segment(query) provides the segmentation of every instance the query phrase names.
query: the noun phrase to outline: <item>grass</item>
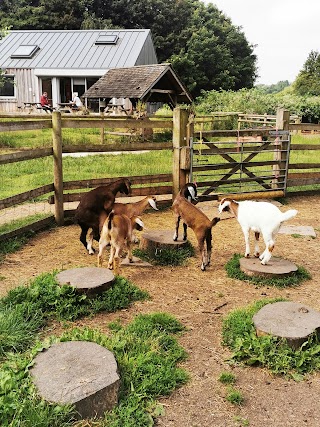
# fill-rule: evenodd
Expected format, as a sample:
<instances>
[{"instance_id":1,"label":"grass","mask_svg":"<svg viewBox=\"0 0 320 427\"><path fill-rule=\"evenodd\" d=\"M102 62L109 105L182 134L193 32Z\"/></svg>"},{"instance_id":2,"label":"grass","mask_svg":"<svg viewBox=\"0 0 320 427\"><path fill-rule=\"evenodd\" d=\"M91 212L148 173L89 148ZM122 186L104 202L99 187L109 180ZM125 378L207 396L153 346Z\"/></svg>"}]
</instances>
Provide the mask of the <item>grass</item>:
<instances>
[{"instance_id":1,"label":"grass","mask_svg":"<svg viewBox=\"0 0 320 427\"><path fill-rule=\"evenodd\" d=\"M53 215L49 213L39 213L41 214L36 214L28 216L24 218L21 218L15 219L9 222L0 225L0 235L10 231L16 230L33 223L49 217Z\"/></svg>"},{"instance_id":2,"label":"grass","mask_svg":"<svg viewBox=\"0 0 320 427\"><path fill-rule=\"evenodd\" d=\"M186 359L186 354L183 348L178 344L175 336L183 330L182 325L173 317L164 313L155 313L136 317L130 325L123 327L118 323L111 325L111 336L107 336L98 331L86 328L67 331L60 338L52 337L43 342L38 341L33 347L24 353L16 355L10 354L0 369L0 416L3 427L32 427L36 426L47 427L70 427L75 425L76 417L74 409L70 406L46 403L38 397L30 376L29 371L38 352L59 341L81 340L94 342L107 348L115 354L121 379L121 386L118 405L113 411L106 413L104 418L98 419L89 424L98 427L148 427L154 425L154 418L158 416L163 412L163 407L155 402L158 397L169 394L178 387L187 382L188 378L186 371L178 367L178 363Z\"/></svg>"},{"instance_id":3,"label":"grass","mask_svg":"<svg viewBox=\"0 0 320 427\"><path fill-rule=\"evenodd\" d=\"M23 235L16 238L12 238L7 240L3 242L1 242L0 249L0 264L4 259L7 254L16 252L17 251L30 239L33 233L28 232Z\"/></svg>"},{"instance_id":4,"label":"grass","mask_svg":"<svg viewBox=\"0 0 320 427\"><path fill-rule=\"evenodd\" d=\"M73 288L69 286L59 286L55 278L56 272L39 275L29 286L21 286L9 291L8 295L0 300L0 359L4 357L6 353L24 350L34 341L40 329L46 326L50 319L55 319L62 321L72 321L84 316L92 316L100 311L113 312L128 307L133 301L148 299L148 294L135 286L124 278L117 277L115 283L111 288L94 298L89 298L84 294L80 294ZM20 339L25 333L26 339Z\"/></svg>"},{"instance_id":5,"label":"grass","mask_svg":"<svg viewBox=\"0 0 320 427\"><path fill-rule=\"evenodd\" d=\"M185 246L177 248L163 248L159 250L156 250L153 252L145 250L139 249L138 248L133 250L133 254L139 258L145 261L149 262L154 265L169 266L174 266L185 265L187 258L194 256L195 252L194 247L188 241Z\"/></svg>"},{"instance_id":6,"label":"grass","mask_svg":"<svg viewBox=\"0 0 320 427\"><path fill-rule=\"evenodd\" d=\"M311 275L302 267L298 266L297 271L288 276L284 277L270 277L254 276L250 276L241 271L240 266L240 258L243 257L239 254L234 254L234 256L226 263L225 267L228 277L240 280L249 282L257 286L272 286L280 288L292 287L297 286L303 281L311 279Z\"/></svg>"},{"instance_id":7,"label":"grass","mask_svg":"<svg viewBox=\"0 0 320 427\"><path fill-rule=\"evenodd\" d=\"M288 346L286 340L274 337L269 335L257 337L252 318L262 307L269 303L284 300L283 299L265 299L245 308L236 310L232 312L224 319L222 333L223 341L223 345L228 346L232 352L231 361L238 363L241 362L247 365L253 366L257 365L268 368L272 373L292 378L296 380L302 379L304 374L320 369L320 342L317 334L313 334L299 349L295 350Z\"/></svg>"},{"instance_id":8,"label":"grass","mask_svg":"<svg viewBox=\"0 0 320 427\"><path fill-rule=\"evenodd\" d=\"M230 372L222 372L219 377L219 381L223 384L234 384L236 380L235 375Z\"/></svg>"}]
</instances>

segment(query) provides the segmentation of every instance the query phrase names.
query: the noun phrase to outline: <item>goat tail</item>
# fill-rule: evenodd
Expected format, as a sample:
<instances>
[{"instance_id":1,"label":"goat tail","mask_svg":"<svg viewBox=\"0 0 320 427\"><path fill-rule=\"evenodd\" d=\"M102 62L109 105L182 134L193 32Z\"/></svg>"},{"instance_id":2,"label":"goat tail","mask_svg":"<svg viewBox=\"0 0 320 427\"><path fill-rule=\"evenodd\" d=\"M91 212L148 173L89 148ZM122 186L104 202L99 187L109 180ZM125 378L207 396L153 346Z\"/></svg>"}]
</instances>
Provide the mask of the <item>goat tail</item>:
<instances>
[{"instance_id":1,"label":"goat tail","mask_svg":"<svg viewBox=\"0 0 320 427\"><path fill-rule=\"evenodd\" d=\"M298 211L294 209L291 209L287 211L283 213L282 212L281 218L281 222L286 221L296 216L298 212Z\"/></svg>"},{"instance_id":2,"label":"goat tail","mask_svg":"<svg viewBox=\"0 0 320 427\"><path fill-rule=\"evenodd\" d=\"M211 228L217 224L221 219L218 217L214 217L211 222Z\"/></svg>"},{"instance_id":3,"label":"goat tail","mask_svg":"<svg viewBox=\"0 0 320 427\"><path fill-rule=\"evenodd\" d=\"M115 214L114 211L111 211L109 215L108 216L108 230L111 230L112 226L112 222Z\"/></svg>"}]
</instances>

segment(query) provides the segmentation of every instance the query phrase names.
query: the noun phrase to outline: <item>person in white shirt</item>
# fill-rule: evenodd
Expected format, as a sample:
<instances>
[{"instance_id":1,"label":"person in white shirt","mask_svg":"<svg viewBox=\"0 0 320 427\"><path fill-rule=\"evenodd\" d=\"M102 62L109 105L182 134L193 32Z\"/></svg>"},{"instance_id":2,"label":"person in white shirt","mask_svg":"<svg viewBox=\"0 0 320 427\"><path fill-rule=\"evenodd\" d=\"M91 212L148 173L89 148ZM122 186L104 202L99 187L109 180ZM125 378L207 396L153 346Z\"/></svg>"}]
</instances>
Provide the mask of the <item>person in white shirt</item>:
<instances>
[{"instance_id":1,"label":"person in white shirt","mask_svg":"<svg viewBox=\"0 0 320 427\"><path fill-rule=\"evenodd\" d=\"M73 95L72 100L71 102L74 108L81 109L79 108L83 107L83 102L82 104L81 100L78 95L78 92L74 92Z\"/></svg>"}]
</instances>

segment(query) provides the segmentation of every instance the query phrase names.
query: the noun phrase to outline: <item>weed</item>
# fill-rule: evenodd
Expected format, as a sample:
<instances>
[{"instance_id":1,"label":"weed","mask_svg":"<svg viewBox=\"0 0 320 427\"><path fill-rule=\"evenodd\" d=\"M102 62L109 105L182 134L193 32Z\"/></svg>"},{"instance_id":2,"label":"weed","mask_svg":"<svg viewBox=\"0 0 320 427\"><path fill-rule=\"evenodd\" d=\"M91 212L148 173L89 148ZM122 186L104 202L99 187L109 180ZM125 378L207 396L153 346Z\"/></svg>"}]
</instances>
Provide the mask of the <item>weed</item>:
<instances>
[{"instance_id":1,"label":"weed","mask_svg":"<svg viewBox=\"0 0 320 427\"><path fill-rule=\"evenodd\" d=\"M266 299L258 302L246 308L233 311L224 319L222 337L223 335L223 344L228 346L232 350L233 354L231 360L235 362L243 362L248 365L258 365L266 367L276 374L284 375L299 380L306 373L320 369L320 342L316 333L311 336L299 349L295 350L288 346L286 340L269 335L257 337L252 318L254 314L260 310L266 304L282 300L284 299L276 299L270 300Z\"/></svg>"},{"instance_id":2,"label":"weed","mask_svg":"<svg viewBox=\"0 0 320 427\"><path fill-rule=\"evenodd\" d=\"M234 384L236 380L235 377L235 375L229 372L222 372L219 377L219 381L224 384Z\"/></svg>"},{"instance_id":3,"label":"weed","mask_svg":"<svg viewBox=\"0 0 320 427\"><path fill-rule=\"evenodd\" d=\"M234 254L234 256L229 260L225 266L225 269L229 277L240 280L245 281L252 283L258 286L274 286L279 288L283 288L296 286L302 282L302 281L311 279L311 275L304 268L299 266L296 272L292 273L290 276L282 277L271 277L253 276L249 276L242 272L240 268L240 262L241 254Z\"/></svg>"},{"instance_id":4,"label":"weed","mask_svg":"<svg viewBox=\"0 0 320 427\"><path fill-rule=\"evenodd\" d=\"M226 396L226 400L235 405L242 405L244 401L244 399L240 391L232 387L230 387Z\"/></svg>"},{"instance_id":5,"label":"weed","mask_svg":"<svg viewBox=\"0 0 320 427\"><path fill-rule=\"evenodd\" d=\"M177 248L165 248L158 250L158 249L153 252L139 249L134 249L133 253L136 256L155 265L160 265L164 266L166 265L173 266L184 265L186 259L195 255L195 251L192 245L188 241L185 246Z\"/></svg>"},{"instance_id":6,"label":"weed","mask_svg":"<svg viewBox=\"0 0 320 427\"><path fill-rule=\"evenodd\" d=\"M300 238L303 236L300 234L295 233L290 235L292 236L290 237L296 238Z\"/></svg>"},{"instance_id":7,"label":"weed","mask_svg":"<svg viewBox=\"0 0 320 427\"><path fill-rule=\"evenodd\" d=\"M240 427L248 427L250 424L249 420L241 417L240 416L236 416L235 415L234 420Z\"/></svg>"}]
</instances>

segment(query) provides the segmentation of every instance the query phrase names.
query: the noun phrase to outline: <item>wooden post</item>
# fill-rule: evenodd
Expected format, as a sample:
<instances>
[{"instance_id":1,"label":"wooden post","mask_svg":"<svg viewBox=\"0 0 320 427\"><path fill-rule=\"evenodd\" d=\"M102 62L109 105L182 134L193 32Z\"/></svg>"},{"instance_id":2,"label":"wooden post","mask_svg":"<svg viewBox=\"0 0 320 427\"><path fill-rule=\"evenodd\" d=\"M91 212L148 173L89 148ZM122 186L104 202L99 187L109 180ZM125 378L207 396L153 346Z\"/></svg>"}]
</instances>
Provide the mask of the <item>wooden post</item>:
<instances>
[{"instance_id":1,"label":"wooden post","mask_svg":"<svg viewBox=\"0 0 320 427\"><path fill-rule=\"evenodd\" d=\"M273 166L273 172L274 178L272 182L272 188L277 189L282 187L279 184L279 177L282 172L280 171L286 168L286 155L287 157L286 151L288 142L282 141L283 136L279 134L275 139L275 143L274 160L279 161L280 165L278 164ZM289 130L290 112L281 108L277 110L276 121L276 131Z\"/></svg>"},{"instance_id":2,"label":"wooden post","mask_svg":"<svg viewBox=\"0 0 320 427\"><path fill-rule=\"evenodd\" d=\"M188 146L187 135L188 113L187 108L176 107L173 112L173 182L172 195L174 200L180 189L187 181L187 175L186 171L181 169L181 153L182 147Z\"/></svg>"},{"instance_id":3,"label":"wooden post","mask_svg":"<svg viewBox=\"0 0 320 427\"><path fill-rule=\"evenodd\" d=\"M101 126L100 133L100 141L102 145L105 143L105 130L104 125L102 128ZM104 112L100 112L100 114L102 117L103 119L104 117Z\"/></svg>"},{"instance_id":4,"label":"wooden post","mask_svg":"<svg viewBox=\"0 0 320 427\"><path fill-rule=\"evenodd\" d=\"M54 185L55 207L55 220L58 225L64 225L63 193L63 181L62 158L62 130L61 113L55 110L52 114L52 124L53 146L54 172Z\"/></svg>"}]
</instances>

